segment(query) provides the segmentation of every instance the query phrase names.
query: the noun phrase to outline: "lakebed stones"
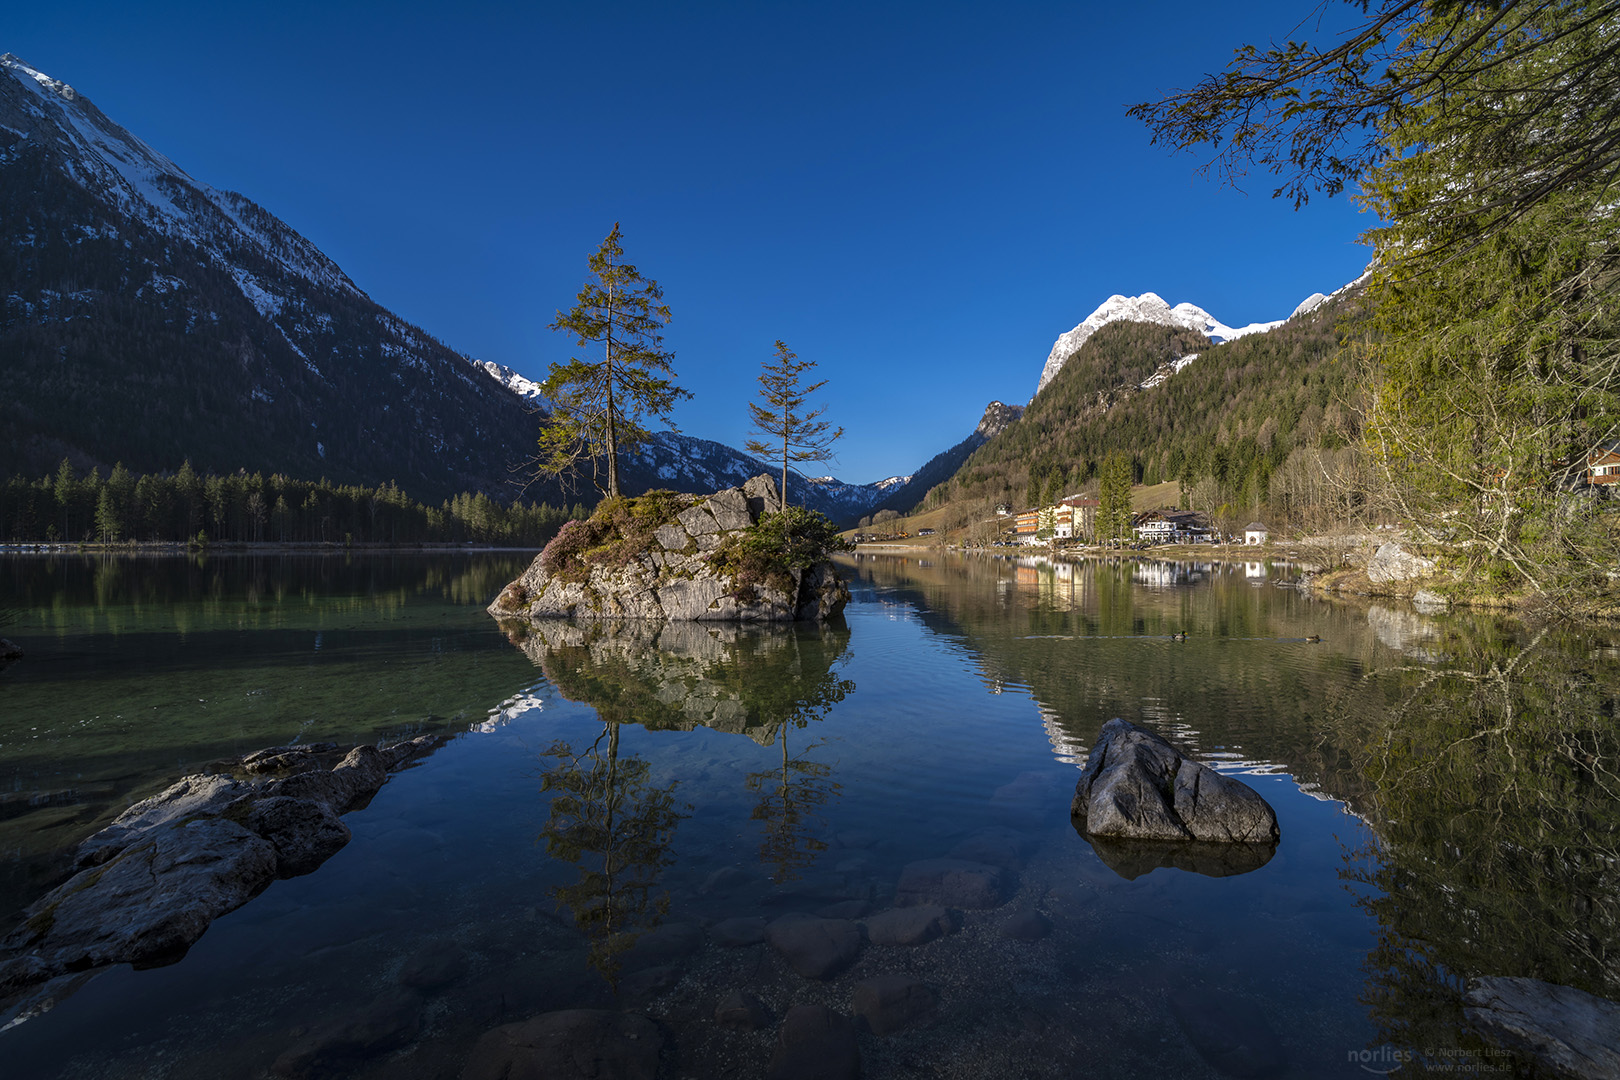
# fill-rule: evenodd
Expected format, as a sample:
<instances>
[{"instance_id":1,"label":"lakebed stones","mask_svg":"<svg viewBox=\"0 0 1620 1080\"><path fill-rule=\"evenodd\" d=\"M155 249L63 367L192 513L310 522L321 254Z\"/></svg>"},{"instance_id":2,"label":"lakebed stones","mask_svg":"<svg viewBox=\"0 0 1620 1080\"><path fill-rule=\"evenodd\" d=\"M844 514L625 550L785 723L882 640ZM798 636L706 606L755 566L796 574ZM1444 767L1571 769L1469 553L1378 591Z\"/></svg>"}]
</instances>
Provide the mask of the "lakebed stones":
<instances>
[{"instance_id":1,"label":"lakebed stones","mask_svg":"<svg viewBox=\"0 0 1620 1080\"><path fill-rule=\"evenodd\" d=\"M352 1015L334 1021L298 1040L276 1058L271 1071L281 1077L300 1078L344 1073L378 1055L402 1046L414 1039L421 1027L423 1004L418 996L408 991L395 990L364 1007Z\"/></svg>"},{"instance_id":2,"label":"lakebed stones","mask_svg":"<svg viewBox=\"0 0 1620 1080\"><path fill-rule=\"evenodd\" d=\"M716 945L727 948L736 948L754 945L765 941L767 922L763 917L754 916L726 919L712 926L709 931L710 938Z\"/></svg>"},{"instance_id":3,"label":"lakebed stones","mask_svg":"<svg viewBox=\"0 0 1620 1080\"><path fill-rule=\"evenodd\" d=\"M1118 718L1105 724L1081 774L1071 805L1071 815L1077 828L1088 836L1132 840L1192 841L1275 845L1279 835L1275 812L1251 787L1186 758L1159 735Z\"/></svg>"},{"instance_id":4,"label":"lakebed stones","mask_svg":"<svg viewBox=\"0 0 1620 1080\"><path fill-rule=\"evenodd\" d=\"M1026 908L1016 912L1001 925L999 932L1001 937L1011 940L1028 942L1042 939L1051 931L1051 922L1041 913L1033 909Z\"/></svg>"},{"instance_id":5,"label":"lakebed stones","mask_svg":"<svg viewBox=\"0 0 1620 1080\"><path fill-rule=\"evenodd\" d=\"M760 476L737 488L724 489L709 496L679 496L687 505L653 531L648 550L612 564L596 563L574 575L554 574L541 565L545 555L538 556L518 579L508 585L487 610L497 618L548 619L558 618L746 622L826 621L836 616L849 601L849 591L828 562L789 571L781 582L762 582L741 590L713 567L707 557L731 535L752 525L766 509L774 509L778 501L770 477Z\"/></svg>"},{"instance_id":6,"label":"lakebed stones","mask_svg":"<svg viewBox=\"0 0 1620 1080\"><path fill-rule=\"evenodd\" d=\"M644 1016L603 1010L573 1009L542 1014L520 1023L504 1025L485 1033L476 1043L461 1072L462 1080L654 1080L664 1039L659 1027Z\"/></svg>"},{"instance_id":7,"label":"lakebed stones","mask_svg":"<svg viewBox=\"0 0 1620 1080\"><path fill-rule=\"evenodd\" d=\"M1464 1000L1464 1016L1468 1023L1497 1046L1531 1056L1552 1075L1590 1080L1620 1076L1620 1004L1570 987L1528 978L1506 977L1485 977L1469 980Z\"/></svg>"},{"instance_id":8,"label":"lakebed stones","mask_svg":"<svg viewBox=\"0 0 1620 1080\"><path fill-rule=\"evenodd\" d=\"M1169 997L1171 1011L1183 1033L1201 1057L1223 1075L1253 1080L1277 1076L1287 1069L1286 1055L1281 1042L1258 1007L1241 999L1196 988L1184 988L1172 992Z\"/></svg>"},{"instance_id":9,"label":"lakebed stones","mask_svg":"<svg viewBox=\"0 0 1620 1080\"><path fill-rule=\"evenodd\" d=\"M869 940L875 945L892 946L918 946L955 932L958 928L958 921L950 911L936 904L891 909L869 917L865 921Z\"/></svg>"},{"instance_id":10,"label":"lakebed stones","mask_svg":"<svg viewBox=\"0 0 1620 1080\"><path fill-rule=\"evenodd\" d=\"M442 737L427 736L381 750L367 745L350 750L334 768L322 768L320 754L292 755L303 771L276 777L250 771L252 763L233 763L246 778L219 774L187 776L152 798L136 803L80 847L75 875L27 908L23 923L0 943L0 994L17 991L67 973L119 963L154 966L177 961L216 918L242 905L278 878L308 873L346 843L350 832L337 815L370 799L391 771L442 744Z\"/></svg>"},{"instance_id":11,"label":"lakebed stones","mask_svg":"<svg viewBox=\"0 0 1620 1080\"><path fill-rule=\"evenodd\" d=\"M766 940L786 961L791 969L803 977L820 980L831 978L852 963L860 950L861 934L859 926L850 920L826 919L799 913L781 916L766 927Z\"/></svg>"},{"instance_id":12,"label":"lakebed stones","mask_svg":"<svg viewBox=\"0 0 1620 1080\"><path fill-rule=\"evenodd\" d=\"M735 1031L755 1031L764 1028L770 1021L770 1012L760 999L744 990L734 989L721 998L714 1011L714 1021L722 1028Z\"/></svg>"},{"instance_id":13,"label":"lakebed stones","mask_svg":"<svg viewBox=\"0 0 1620 1080\"><path fill-rule=\"evenodd\" d=\"M898 908L934 904L949 908L982 909L997 907L1005 901L1009 885L1008 876L1000 867L961 859L942 858L916 861L905 866L900 875L894 902Z\"/></svg>"},{"instance_id":14,"label":"lakebed stones","mask_svg":"<svg viewBox=\"0 0 1620 1080\"><path fill-rule=\"evenodd\" d=\"M938 994L920 979L904 974L889 974L866 979L855 986L853 993L853 1007L856 1014L874 1034L882 1036L924 1022L935 1014L939 1000Z\"/></svg>"},{"instance_id":15,"label":"lakebed stones","mask_svg":"<svg viewBox=\"0 0 1620 1080\"><path fill-rule=\"evenodd\" d=\"M800 1004L792 1007L785 1017L765 1075L768 1080L856 1080L861 1074L861 1063L855 1026L847 1017L819 1004Z\"/></svg>"}]
</instances>

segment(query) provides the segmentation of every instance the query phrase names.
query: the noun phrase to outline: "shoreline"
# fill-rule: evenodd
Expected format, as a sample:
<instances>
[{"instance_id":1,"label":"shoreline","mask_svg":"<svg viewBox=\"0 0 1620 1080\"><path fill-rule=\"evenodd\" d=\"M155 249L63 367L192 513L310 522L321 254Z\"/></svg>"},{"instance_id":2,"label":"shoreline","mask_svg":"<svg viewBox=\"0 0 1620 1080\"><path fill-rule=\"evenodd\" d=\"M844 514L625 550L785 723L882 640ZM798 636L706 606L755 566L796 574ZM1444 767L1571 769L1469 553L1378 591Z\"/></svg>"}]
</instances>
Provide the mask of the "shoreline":
<instances>
[{"instance_id":1,"label":"shoreline","mask_svg":"<svg viewBox=\"0 0 1620 1080\"><path fill-rule=\"evenodd\" d=\"M1300 571L1299 579L1277 583L1324 597L1414 602L1415 594L1445 586L1444 578L1413 579L1376 587L1365 574L1366 559L1383 543L1401 540L1400 535L1310 538L1292 545L1156 545L1145 549L1088 547L1055 551L1044 545L1024 545L1013 547L964 547L948 543L908 543L901 541L859 544L857 552L912 554L939 553L1015 558L1027 557L1075 563L1116 559L1225 563L1268 561L1288 563ZM1443 610L1465 610L1508 615L1540 621L1561 618L1608 624L1620 623L1620 608L1565 603L1555 608L1533 596L1479 596L1463 598L1443 597Z\"/></svg>"},{"instance_id":2,"label":"shoreline","mask_svg":"<svg viewBox=\"0 0 1620 1080\"><path fill-rule=\"evenodd\" d=\"M195 545L184 542L70 543L41 541L0 543L0 556L17 555L129 555L134 556L212 554L336 554L406 552L440 553L509 552L538 553L542 546L510 546L463 543L403 543L359 542L347 544L332 542L262 542L226 541Z\"/></svg>"}]
</instances>

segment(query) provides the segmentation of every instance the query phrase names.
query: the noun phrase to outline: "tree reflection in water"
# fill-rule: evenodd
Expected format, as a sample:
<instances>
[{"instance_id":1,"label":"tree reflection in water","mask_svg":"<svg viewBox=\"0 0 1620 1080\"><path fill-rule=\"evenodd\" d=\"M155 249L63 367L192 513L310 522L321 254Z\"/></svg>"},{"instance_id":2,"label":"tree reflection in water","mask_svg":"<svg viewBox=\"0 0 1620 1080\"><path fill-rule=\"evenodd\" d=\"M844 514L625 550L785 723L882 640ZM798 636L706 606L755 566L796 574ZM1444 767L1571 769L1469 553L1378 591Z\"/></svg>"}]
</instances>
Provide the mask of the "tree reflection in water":
<instances>
[{"instance_id":1,"label":"tree reflection in water","mask_svg":"<svg viewBox=\"0 0 1620 1080\"><path fill-rule=\"evenodd\" d=\"M1442 664L1410 664L1379 671L1344 695L1356 705L1334 710L1340 735L1362 743L1362 771L1372 785L1361 806L1380 835L1379 849L1348 852L1345 878L1366 888L1362 904L1380 923L1378 943L1367 959L1364 998L1385 1042L1447 1069L1485 1051L1463 1024L1460 997L1467 978L1494 975L1534 977L1620 1000L1620 727L1616 723L1620 680L1612 664L1594 663L1593 631L1565 628L1515 634L1511 623L1457 621L1424 649L1449 658Z\"/></svg>"},{"instance_id":2,"label":"tree reflection in water","mask_svg":"<svg viewBox=\"0 0 1620 1080\"><path fill-rule=\"evenodd\" d=\"M657 925L668 908L668 895L654 893L660 873L673 862L670 846L676 826L687 814L675 806L674 793L678 780L659 787L650 781L650 764L643 758L619 755L620 724L609 722L594 743L580 755L560 740L543 753L555 762L542 773L541 791L551 795L548 819L541 831L549 856L581 867L578 881L549 890L559 907L566 907L590 941L589 962L611 982L616 980L620 958L642 932Z\"/></svg>"},{"instance_id":3,"label":"tree reflection in water","mask_svg":"<svg viewBox=\"0 0 1620 1080\"><path fill-rule=\"evenodd\" d=\"M772 868L772 881L779 883L795 879L829 846L819 834L819 827L824 824L818 811L839 792L841 785L830 779L832 766L810 760L807 755L824 744L813 742L797 757L789 756L789 726L804 727L806 720L781 725L777 735L781 750L781 769L750 773L746 781L748 790L762 792L760 801L751 812L751 819L764 823L765 834L759 848L759 860Z\"/></svg>"},{"instance_id":4,"label":"tree reflection in water","mask_svg":"<svg viewBox=\"0 0 1620 1080\"><path fill-rule=\"evenodd\" d=\"M657 877L673 860L668 850L682 813L674 803L675 780L661 787L651 783L648 761L619 755L619 726L632 723L649 730L690 730L700 727L747 736L761 746L780 745L781 766L747 776L747 789L762 794L750 817L766 827L759 854L778 882L794 877L824 849L819 812L839 791L831 765L810 760L816 741L797 754L790 752L788 732L821 720L856 687L838 674L846 655L850 632L842 626L763 626L625 621L586 623L503 621L508 637L534 660L560 695L594 707L607 728L583 755L561 742L546 752L555 762L546 772L542 790L552 795L551 816L543 832L550 855L583 866L578 882L552 891L592 939L592 962L612 979L622 954L642 931L658 924L668 899L655 893Z\"/></svg>"}]
</instances>

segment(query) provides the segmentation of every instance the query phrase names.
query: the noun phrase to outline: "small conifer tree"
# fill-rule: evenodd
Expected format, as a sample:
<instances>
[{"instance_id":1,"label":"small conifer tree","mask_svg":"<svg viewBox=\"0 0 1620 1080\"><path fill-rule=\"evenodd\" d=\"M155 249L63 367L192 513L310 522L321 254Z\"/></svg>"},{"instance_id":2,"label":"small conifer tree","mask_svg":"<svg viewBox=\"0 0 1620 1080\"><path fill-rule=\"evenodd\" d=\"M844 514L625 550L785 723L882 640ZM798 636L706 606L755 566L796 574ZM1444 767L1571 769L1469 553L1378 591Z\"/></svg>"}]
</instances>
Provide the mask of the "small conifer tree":
<instances>
[{"instance_id":1,"label":"small conifer tree","mask_svg":"<svg viewBox=\"0 0 1620 1080\"><path fill-rule=\"evenodd\" d=\"M845 433L843 428L831 429L830 423L819 419L825 411L825 406L806 413L800 411L809 397L825 385L826 379L807 386L800 385L803 373L815 367L815 361L802 361L779 339L774 360L764 362L759 378L761 403L749 402L749 409L753 424L761 438L748 440L745 445L748 452L782 462L781 509L787 508L787 479L790 464L832 459L831 445Z\"/></svg>"}]
</instances>

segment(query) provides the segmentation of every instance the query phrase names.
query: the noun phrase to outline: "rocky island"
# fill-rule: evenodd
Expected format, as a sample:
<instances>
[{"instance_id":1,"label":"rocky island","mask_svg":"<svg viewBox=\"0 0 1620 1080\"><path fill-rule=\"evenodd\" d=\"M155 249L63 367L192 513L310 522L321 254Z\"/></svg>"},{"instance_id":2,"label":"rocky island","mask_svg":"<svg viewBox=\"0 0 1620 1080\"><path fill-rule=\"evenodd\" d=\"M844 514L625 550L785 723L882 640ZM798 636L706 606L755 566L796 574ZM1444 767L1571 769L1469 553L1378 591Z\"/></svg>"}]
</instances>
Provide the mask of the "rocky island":
<instances>
[{"instance_id":1,"label":"rocky island","mask_svg":"<svg viewBox=\"0 0 1620 1080\"><path fill-rule=\"evenodd\" d=\"M763 475L703 497L655 490L637 498L605 498L588 520L569 522L519 578L506 586L487 610L499 619L661 619L677 621L773 622L826 621L838 615L850 598L847 586L838 578L827 556L845 546L825 516L796 507L770 511L780 503L772 479Z\"/></svg>"}]
</instances>

